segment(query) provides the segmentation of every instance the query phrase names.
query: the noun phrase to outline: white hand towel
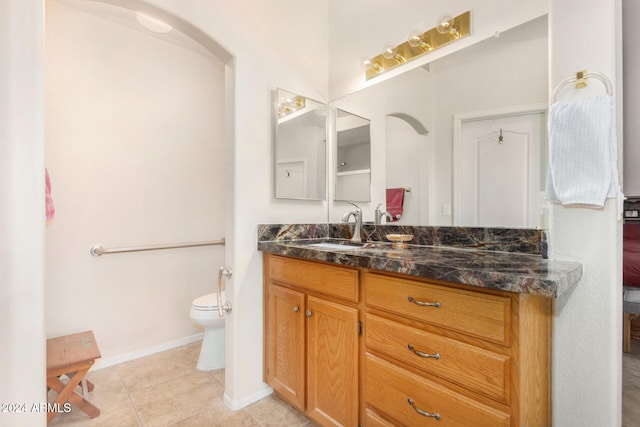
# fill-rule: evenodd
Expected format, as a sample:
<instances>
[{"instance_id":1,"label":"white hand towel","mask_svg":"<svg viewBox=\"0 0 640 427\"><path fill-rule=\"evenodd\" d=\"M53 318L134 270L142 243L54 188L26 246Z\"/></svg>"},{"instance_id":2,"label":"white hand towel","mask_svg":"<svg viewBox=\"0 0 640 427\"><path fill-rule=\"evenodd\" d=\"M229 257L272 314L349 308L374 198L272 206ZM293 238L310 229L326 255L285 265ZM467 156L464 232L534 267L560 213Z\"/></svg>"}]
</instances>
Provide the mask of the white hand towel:
<instances>
[{"instance_id":1,"label":"white hand towel","mask_svg":"<svg viewBox=\"0 0 640 427\"><path fill-rule=\"evenodd\" d=\"M607 95L580 99L569 103L557 102L550 106L548 123L549 141L549 170L547 182L546 198L564 205L580 204L603 207L606 198L616 197L618 192L617 143L611 96Z\"/></svg>"}]
</instances>

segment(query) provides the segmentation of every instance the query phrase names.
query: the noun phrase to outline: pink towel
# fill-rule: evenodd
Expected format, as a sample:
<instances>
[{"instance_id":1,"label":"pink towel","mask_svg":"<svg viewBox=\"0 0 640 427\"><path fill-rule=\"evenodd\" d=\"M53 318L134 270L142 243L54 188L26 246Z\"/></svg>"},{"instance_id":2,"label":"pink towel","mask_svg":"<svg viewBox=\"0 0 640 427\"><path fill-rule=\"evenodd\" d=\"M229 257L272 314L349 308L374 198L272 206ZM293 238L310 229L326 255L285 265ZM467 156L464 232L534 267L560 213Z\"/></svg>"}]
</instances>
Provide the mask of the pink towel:
<instances>
[{"instance_id":1,"label":"pink towel","mask_svg":"<svg viewBox=\"0 0 640 427\"><path fill-rule=\"evenodd\" d=\"M55 215L55 209L51 194L51 184L49 175L47 170L45 167L45 172L46 194L46 219L47 225L52 221Z\"/></svg>"},{"instance_id":2,"label":"pink towel","mask_svg":"<svg viewBox=\"0 0 640 427\"><path fill-rule=\"evenodd\" d=\"M386 189L386 209L393 217L392 221L397 221L402 217L403 209L404 196L405 192L404 188L394 188L392 189Z\"/></svg>"}]
</instances>

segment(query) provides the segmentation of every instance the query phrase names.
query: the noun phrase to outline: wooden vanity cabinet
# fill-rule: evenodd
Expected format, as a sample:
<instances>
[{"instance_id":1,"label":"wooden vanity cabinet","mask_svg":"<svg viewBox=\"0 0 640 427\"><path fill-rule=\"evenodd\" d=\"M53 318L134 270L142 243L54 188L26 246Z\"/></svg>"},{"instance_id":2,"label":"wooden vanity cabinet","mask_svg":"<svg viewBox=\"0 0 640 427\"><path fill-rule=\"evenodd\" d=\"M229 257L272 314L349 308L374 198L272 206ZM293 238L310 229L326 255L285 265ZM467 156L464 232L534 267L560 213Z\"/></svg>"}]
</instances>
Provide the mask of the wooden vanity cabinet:
<instances>
[{"instance_id":1,"label":"wooden vanity cabinet","mask_svg":"<svg viewBox=\"0 0 640 427\"><path fill-rule=\"evenodd\" d=\"M264 254L265 298L265 380L282 398L321 425L342 426L357 426L359 402L358 396L359 314L358 304L359 296L359 270Z\"/></svg>"},{"instance_id":2,"label":"wooden vanity cabinet","mask_svg":"<svg viewBox=\"0 0 640 427\"><path fill-rule=\"evenodd\" d=\"M322 426L412 426L416 425L490 427L550 426L550 322L551 300L546 297L465 286L392 273L386 273L290 258L266 253L264 257L265 327L265 381L285 400Z\"/></svg>"},{"instance_id":3,"label":"wooden vanity cabinet","mask_svg":"<svg viewBox=\"0 0 640 427\"><path fill-rule=\"evenodd\" d=\"M408 425L467 426L550 426L550 298L441 283L402 275L365 272L361 278L364 294L365 315L364 396L367 418L374 420L370 425Z\"/></svg>"}]
</instances>

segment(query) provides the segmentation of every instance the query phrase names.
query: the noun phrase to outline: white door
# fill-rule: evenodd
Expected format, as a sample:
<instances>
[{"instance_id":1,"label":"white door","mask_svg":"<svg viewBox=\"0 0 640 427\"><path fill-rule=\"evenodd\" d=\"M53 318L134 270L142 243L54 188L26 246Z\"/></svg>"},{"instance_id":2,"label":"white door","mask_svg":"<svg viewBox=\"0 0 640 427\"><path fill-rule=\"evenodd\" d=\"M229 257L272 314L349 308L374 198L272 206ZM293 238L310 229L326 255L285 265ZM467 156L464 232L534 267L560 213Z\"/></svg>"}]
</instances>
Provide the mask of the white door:
<instances>
[{"instance_id":1,"label":"white door","mask_svg":"<svg viewBox=\"0 0 640 427\"><path fill-rule=\"evenodd\" d=\"M306 162L303 160L284 160L282 161L278 161L277 168L276 198L307 198L307 185Z\"/></svg>"},{"instance_id":2,"label":"white door","mask_svg":"<svg viewBox=\"0 0 640 427\"><path fill-rule=\"evenodd\" d=\"M536 227L540 225L541 163L541 149L545 136L545 112L530 113L478 119L462 120L454 156L458 179L454 186L454 220L456 225L491 227L499 226L510 227Z\"/></svg>"}]
</instances>

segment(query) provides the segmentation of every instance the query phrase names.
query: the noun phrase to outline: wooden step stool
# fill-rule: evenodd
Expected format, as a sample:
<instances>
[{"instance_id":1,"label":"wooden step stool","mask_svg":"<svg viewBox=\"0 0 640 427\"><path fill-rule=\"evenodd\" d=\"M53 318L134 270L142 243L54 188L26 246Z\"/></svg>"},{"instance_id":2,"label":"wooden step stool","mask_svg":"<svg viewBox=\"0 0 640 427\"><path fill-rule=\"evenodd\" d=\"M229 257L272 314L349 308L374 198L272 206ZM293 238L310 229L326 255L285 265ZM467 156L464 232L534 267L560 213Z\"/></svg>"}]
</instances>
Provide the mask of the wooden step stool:
<instances>
[{"instance_id":1,"label":"wooden step stool","mask_svg":"<svg viewBox=\"0 0 640 427\"><path fill-rule=\"evenodd\" d=\"M92 331L84 332L48 339L47 343L47 386L59 394L51 408L62 408L65 402L69 402L88 414L92 419L100 415L100 410L85 399L87 392L93 390L94 386L84 378L87 373L94 363L101 355ZM50 410L47 415L47 423L51 421L58 412ZM66 385L60 379L61 374L70 377ZM78 385L82 385L83 397L75 391Z\"/></svg>"}]
</instances>

